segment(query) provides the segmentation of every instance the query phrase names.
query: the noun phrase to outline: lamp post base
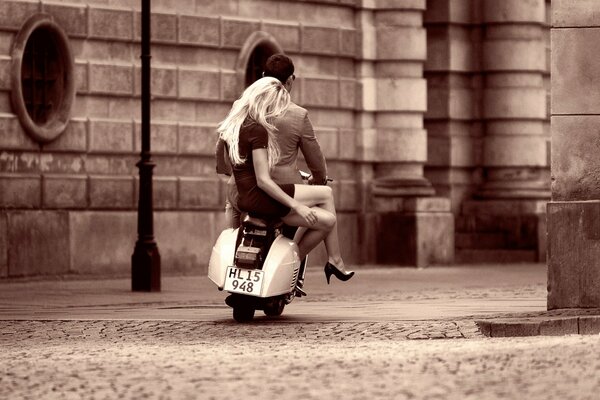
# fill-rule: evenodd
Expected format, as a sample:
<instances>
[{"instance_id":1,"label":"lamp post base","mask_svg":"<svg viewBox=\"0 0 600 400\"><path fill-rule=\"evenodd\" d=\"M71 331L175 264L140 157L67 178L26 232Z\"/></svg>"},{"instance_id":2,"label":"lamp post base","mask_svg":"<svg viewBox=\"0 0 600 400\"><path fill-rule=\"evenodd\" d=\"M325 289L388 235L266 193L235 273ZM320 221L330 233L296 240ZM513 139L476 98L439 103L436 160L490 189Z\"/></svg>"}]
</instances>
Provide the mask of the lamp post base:
<instances>
[{"instance_id":1,"label":"lamp post base","mask_svg":"<svg viewBox=\"0 0 600 400\"><path fill-rule=\"evenodd\" d=\"M145 242L137 240L132 258L132 291L157 292L161 290L161 271L160 255L155 241Z\"/></svg>"}]
</instances>

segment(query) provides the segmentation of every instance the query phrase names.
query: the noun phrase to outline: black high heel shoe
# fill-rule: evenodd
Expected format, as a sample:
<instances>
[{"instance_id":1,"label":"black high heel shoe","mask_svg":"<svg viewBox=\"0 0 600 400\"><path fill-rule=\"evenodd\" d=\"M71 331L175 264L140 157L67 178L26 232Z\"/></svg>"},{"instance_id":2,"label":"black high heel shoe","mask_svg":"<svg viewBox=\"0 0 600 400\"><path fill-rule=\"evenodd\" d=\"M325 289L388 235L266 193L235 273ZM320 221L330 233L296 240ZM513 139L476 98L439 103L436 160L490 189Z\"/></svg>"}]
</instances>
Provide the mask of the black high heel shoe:
<instances>
[{"instance_id":1,"label":"black high heel shoe","mask_svg":"<svg viewBox=\"0 0 600 400\"><path fill-rule=\"evenodd\" d=\"M330 278L332 274L336 276L336 278L342 281L347 281L354 276L354 271L351 271L347 273L345 273L340 270L334 265L329 262L327 262L324 268L324 270L328 285L330 282Z\"/></svg>"}]
</instances>

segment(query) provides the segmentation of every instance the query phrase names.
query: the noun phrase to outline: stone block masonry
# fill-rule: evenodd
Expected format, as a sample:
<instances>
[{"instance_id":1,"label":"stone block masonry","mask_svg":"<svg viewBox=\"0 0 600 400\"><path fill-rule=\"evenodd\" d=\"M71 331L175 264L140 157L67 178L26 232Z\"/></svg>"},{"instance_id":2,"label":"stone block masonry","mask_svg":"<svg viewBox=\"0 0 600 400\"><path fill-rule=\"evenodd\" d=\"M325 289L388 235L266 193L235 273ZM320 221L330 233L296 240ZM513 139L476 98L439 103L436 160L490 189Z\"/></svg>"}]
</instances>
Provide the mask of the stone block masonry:
<instances>
[{"instance_id":1,"label":"stone block masonry","mask_svg":"<svg viewBox=\"0 0 600 400\"><path fill-rule=\"evenodd\" d=\"M600 27L600 18L597 12L598 4L588 1L579 2L563 0L553 2L551 39L552 61L552 122L551 126L552 134L552 201L548 206L547 216L548 226L548 308L600 308L600 270L598 262L600 222L600 209L598 201L600 168L597 158L599 141L597 136L600 111L600 98L594 89L599 82L600 63L592 55L598 47L598 31Z\"/></svg>"},{"instance_id":2,"label":"stone block masonry","mask_svg":"<svg viewBox=\"0 0 600 400\"><path fill-rule=\"evenodd\" d=\"M134 205L134 181L133 177L119 176L112 177L106 176L91 176L89 179L89 186L90 208L101 209L133 209Z\"/></svg>"},{"instance_id":3,"label":"stone block masonry","mask_svg":"<svg viewBox=\"0 0 600 400\"><path fill-rule=\"evenodd\" d=\"M34 209L40 207L41 203L41 180L40 176L19 174L11 175L0 175L0 207L7 208Z\"/></svg>"},{"instance_id":4,"label":"stone block masonry","mask_svg":"<svg viewBox=\"0 0 600 400\"><path fill-rule=\"evenodd\" d=\"M40 11L40 3L36 2L12 1L5 1L3 4L2 11L0 11L0 28L4 29L17 30L21 25L24 20L33 14Z\"/></svg>"},{"instance_id":5,"label":"stone block masonry","mask_svg":"<svg viewBox=\"0 0 600 400\"><path fill-rule=\"evenodd\" d=\"M109 9L90 7L88 11L89 15L88 19L89 23L88 28L90 38L107 39L129 41L134 38L133 21L134 14L132 10L118 9Z\"/></svg>"},{"instance_id":6,"label":"stone block masonry","mask_svg":"<svg viewBox=\"0 0 600 400\"><path fill-rule=\"evenodd\" d=\"M48 275L65 274L69 272L69 250L68 246L69 230L68 213L63 211L13 211L6 212L8 229L8 276Z\"/></svg>"},{"instance_id":7,"label":"stone block masonry","mask_svg":"<svg viewBox=\"0 0 600 400\"><path fill-rule=\"evenodd\" d=\"M78 6L72 5L50 4L42 3L42 11L53 16L55 20L64 30L70 37L86 37L88 34L88 24L89 20L87 7L83 5Z\"/></svg>"},{"instance_id":8,"label":"stone block masonry","mask_svg":"<svg viewBox=\"0 0 600 400\"><path fill-rule=\"evenodd\" d=\"M173 271L200 269L207 261L205 245L223 225L224 179L215 175L214 157L215 129L244 87L246 77L263 55L258 50L281 49L294 59L297 74L291 98L307 109L327 161L349 251L348 263L371 262L390 256L397 240L377 248L378 226L407 243L401 258L409 265L449 262L452 257L454 218L475 195L503 203L506 192L518 199L547 195L548 136L547 107L549 37L544 12L549 6L544 0L521 1L419 0L370 1L338 0L284 1L259 0L156 0L152 6L152 115L151 138L154 167L154 204L161 218L156 234ZM72 2L5 0L0 10L0 189L0 212L67 213L69 225L68 267L55 270L70 273L123 273L127 268L136 226L129 225L137 207L140 140L140 1L91 0ZM12 49L17 32L29 16L39 12L49 13L68 35L74 59L75 100L66 131L53 142L40 144L24 132L10 105ZM554 181L561 193L577 187L574 155L564 151L551 160L569 171ZM559 7L551 12L568 22L559 33L566 38L587 38L590 33L571 32L584 23L560 10L570 1L557 1ZM86 262L82 251L95 240L118 249L114 253L98 251ZM583 84L557 80L557 92L570 96L569 88ZM13 274L11 256L0 269L0 276ZM108 230L86 239L84 233L96 225ZM537 237L539 254L544 235L530 231L528 222L525 236ZM114 225L117 238L108 237L112 220L124 218L123 225ZM196 238L197 252L188 244L175 238ZM556 106L566 110L584 100L577 99ZM564 57L554 68L562 69L571 57ZM209 227L197 236L197 224ZM173 236L160 236L159 225ZM380 222L391 212L393 223ZM557 140L567 141L567 135L555 133ZM577 58L577 45L568 54ZM586 103L584 112L595 109Z\"/></svg>"},{"instance_id":9,"label":"stone block masonry","mask_svg":"<svg viewBox=\"0 0 600 400\"><path fill-rule=\"evenodd\" d=\"M7 214L2 212L0 215L0 278L6 278L8 275L8 231Z\"/></svg>"},{"instance_id":10,"label":"stone block masonry","mask_svg":"<svg viewBox=\"0 0 600 400\"><path fill-rule=\"evenodd\" d=\"M156 176L153 180L153 204L155 210L173 210L177 209L178 183L178 177L168 177ZM134 200L134 204L138 205L139 193L139 177L135 178Z\"/></svg>"},{"instance_id":11,"label":"stone block masonry","mask_svg":"<svg viewBox=\"0 0 600 400\"><path fill-rule=\"evenodd\" d=\"M46 1L6 0L0 11L0 234L13 242L0 242L0 278L47 274L127 274L136 233L135 220L139 186L136 164L140 148L140 3L128 0L112 5L100 0L72 3ZM261 30L271 35L296 62L298 79L293 95L301 105L309 107L317 130L332 132L333 141L328 144L328 160L340 209L347 214L345 229L354 233L362 187L356 184L351 171L356 149L355 133L349 122L357 105L359 97L354 68L357 40L353 4L331 2L271 4L264 10L239 1L177 2L177 9L171 2L154 2L152 10L152 115L151 138L153 158L156 163L154 183L155 231L166 272L202 271L208 261L210 246L223 226L224 186L214 172L215 127L240 93L246 66L238 66L240 51L251 33ZM68 127L55 141L39 144L24 132L10 105L12 42L25 19L38 12L49 13L68 35L74 56L76 97ZM22 242L30 247L26 256L22 246L11 249L27 226L35 230L35 215L67 239L38 248L30 243L49 233L42 228ZM42 262L52 245L62 254L49 259L54 265L46 267ZM315 5L322 11L315 14Z\"/></svg>"},{"instance_id":12,"label":"stone block masonry","mask_svg":"<svg viewBox=\"0 0 600 400\"><path fill-rule=\"evenodd\" d=\"M16 116L9 114L0 115L0 149L7 150L37 150L38 146L30 137L26 135Z\"/></svg>"},{"instance_id":13,"label":"stone block masonry","mask_svg":"<svg viewBox=\"0 0 600 400\"><path fill-rule=\"evenodd\" d=\"M86 176L50 175L44 175L42 182L42 196L44 208L71 209L86 208L88 205L88 180Z\"/></svg>"},{"instance_id":14,"label":"stone block masonry","mask_svg":"<svg viewBox=\"0 0 600 400\"><path fill-rule=\"evenodd\" d=\"M85 212L69 213L69 252L70 256L69 263L73 273L84 275L89 274L127 274L130 270L130 258L136 238L136 216L134 212L99 212L87 211Z\"/></svg>"}]
</instances>

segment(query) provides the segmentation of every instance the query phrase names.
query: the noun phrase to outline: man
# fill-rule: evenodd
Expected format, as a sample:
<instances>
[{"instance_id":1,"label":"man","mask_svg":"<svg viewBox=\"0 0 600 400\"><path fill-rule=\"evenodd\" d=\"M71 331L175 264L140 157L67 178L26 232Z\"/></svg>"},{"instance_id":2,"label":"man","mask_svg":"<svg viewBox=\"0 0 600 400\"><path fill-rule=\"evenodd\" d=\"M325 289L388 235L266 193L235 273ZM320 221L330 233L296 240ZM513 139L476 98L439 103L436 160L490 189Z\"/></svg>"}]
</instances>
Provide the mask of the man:
<instances>
[{"instance_id":1,"label":"man","mask_svg":"<svg viewBox=\"0 0 600 400\"><path fill-rule=\"evenodd\" d=\"M272 178L277 183L303 184L297 164L298 150L302 151L306 163L312 175L311 184L327 184L327 166L319 144L316 138L307 110L292 102L284 115L273 122L278 130L276 136L280 151L280 159L278 163L271 171ZM287 90L291 92L295 80L294 65L291 59L283 54L277 53L268 58L265 65L263 76L275 78L282 82ZM233 228L239 227L241 213L237 206L237 190L235 186L235 181L232 176L228 182L228 191L226 208L227 218ZM221 142L217 148L217 173L230 173L230 167L226 165L229 157L224 156L224 150ZM306 295L301 289L303 284L304 270L304 262L300 270L299 295Z\"/></svg>"},{"instance_id":2,"label":"man","mask_svg":"<svg viewBox=\"0 0 600 400\"><path fill-rule=\"evenodd\" d=\"M307 110L292 102L284 115L276 120L274 124L278 130L277 140L281 153L280 160L271 172L273 180L278 183L302 183L297 165L298 148L302 151L307 165L312 174L313 184L326 184L327 169L324 157L314 132ZM263 76L268 77L273 77L281 81L286 89L291 92L295 80L294 67L291 59L283 54L275 54L267 59Z\"/></svg>"}]
</instances>

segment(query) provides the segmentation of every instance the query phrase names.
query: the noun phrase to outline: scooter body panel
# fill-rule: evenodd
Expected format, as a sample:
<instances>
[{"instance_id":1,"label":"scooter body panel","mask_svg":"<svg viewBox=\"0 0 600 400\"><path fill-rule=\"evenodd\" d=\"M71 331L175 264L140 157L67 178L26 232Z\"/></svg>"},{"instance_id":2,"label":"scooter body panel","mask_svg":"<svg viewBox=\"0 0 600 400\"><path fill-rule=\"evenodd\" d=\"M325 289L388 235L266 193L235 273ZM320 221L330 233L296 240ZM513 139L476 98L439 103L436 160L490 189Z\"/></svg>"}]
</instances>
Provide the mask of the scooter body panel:
<instances>
[{"instance_id":1,"label":"scooter body panel","mask_svg":"<svg viewBox=\"0 0 600 400\"><path fill-rule=\"evenodd\" d=\"M208 271L208 278L221 289L225 286L225 275L228 266L232 266L234 261L235 246L238 233L238 229L229 228L222 231L213 247L209 262Z\"/></svg>"},{"instance_id":2,"label":"scooter body panel","mask_svg":"<svg viewBox=\"0 0 600 400\"><path fill-rule=\"evenodd\" d=\"M280 234L273 242L263 264L264 278L262 289L259 297L264 298L288 294L294 290L298 276L300 266L300 262L297 244L292 240ZM211 281L216 284L218 288L223 289L225 285L226 269L234 264L235 246L238 234L238 229L226 229L219 236L212 250L208 268L208 276Z\"/></svg>"},{"instance_id":3,"label":"scooter body panel","mask_svg":"<svg viewBox=\"0 0 600 400\"><path fill-rule=\"evenodd\" d=\"M297 244L292 240L280 234L274 241L264 262L262 270L264 271L264 281L262 291L260 297L271 297L286 294L292 292L295 288L300 266L300 262Z\"/></svg>"}]
</instances>

